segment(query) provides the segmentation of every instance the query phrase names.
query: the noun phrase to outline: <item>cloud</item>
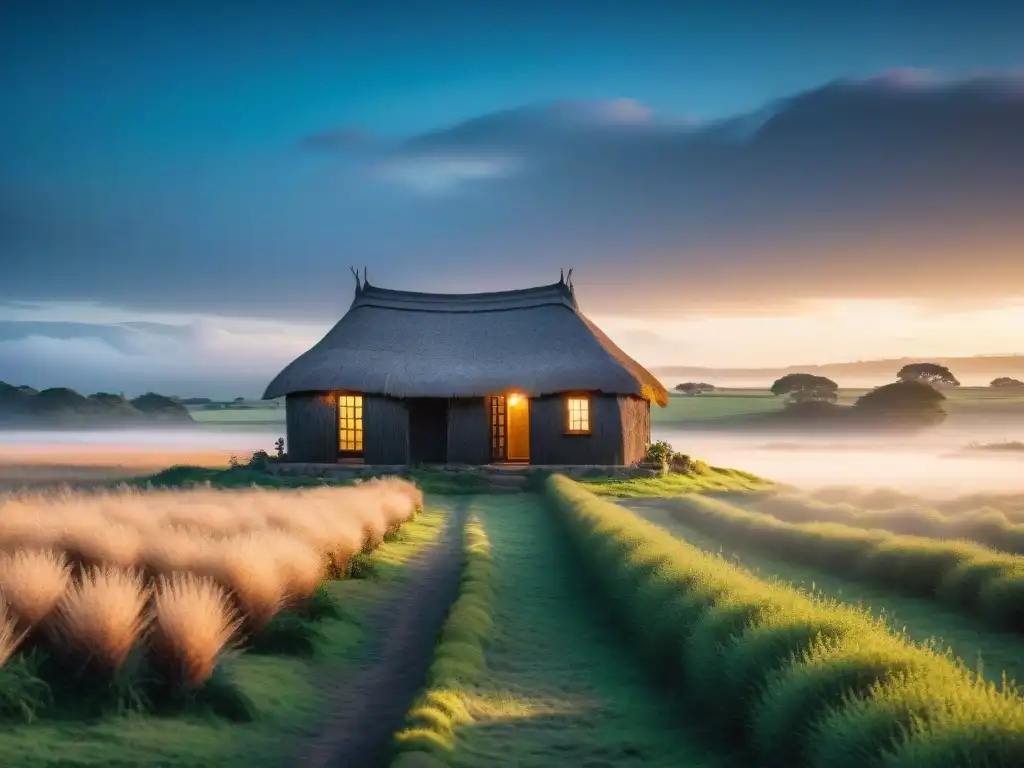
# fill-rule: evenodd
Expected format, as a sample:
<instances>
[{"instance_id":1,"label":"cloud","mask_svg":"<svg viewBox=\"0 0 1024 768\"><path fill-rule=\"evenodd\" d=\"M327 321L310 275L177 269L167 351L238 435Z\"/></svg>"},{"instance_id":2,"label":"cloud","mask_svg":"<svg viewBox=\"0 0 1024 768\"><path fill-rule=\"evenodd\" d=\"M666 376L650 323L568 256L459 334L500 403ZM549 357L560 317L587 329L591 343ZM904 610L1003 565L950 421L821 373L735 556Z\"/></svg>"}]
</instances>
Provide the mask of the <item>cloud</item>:
<instances>
[{"instance_id":1,"label":"cloud","mask_svg":"<svg viewBox=\"0 0 1024 768\"><path fill-rule=\"evenodd\" d=\"M6 382L37 387L69 386L87 393L97 391L124 391L130 395L152 390L169 394L233 397L238 395L259 396L262 387L280 368L318 339L320 330L276 324L274 328L245 319L196 318L180 326L148 321L113 324L70 322L0 321L0 369Z\"/></svg>"},{"instance_id":2,"label":"cloud","mask_svg":"<svg viewBox=\"0 0 1024 768\"><path fill-rule=\"evenodd\" d=\"M1024 218L1018 214L1024 187L1024 76L987 74L957 79L904 71L832 83L724 120L703 123L659 114L631 101L567 102L511 108L417 135L392 140L334 128L300 140L288 156L187 164L148 178L104 176L97 190L0 180L0 220L16 223L16 237L0 241L0 300L89 300L144 309L328 321L344 312L353 294L348 264L367 264L372 283L416 290L487 290L554 280L559 266L574 266L580 300L592 314L698 315L788 311L813 298L894 299L969 306L1019 298L1024 291Z\"/></svg>"}]
</instances>

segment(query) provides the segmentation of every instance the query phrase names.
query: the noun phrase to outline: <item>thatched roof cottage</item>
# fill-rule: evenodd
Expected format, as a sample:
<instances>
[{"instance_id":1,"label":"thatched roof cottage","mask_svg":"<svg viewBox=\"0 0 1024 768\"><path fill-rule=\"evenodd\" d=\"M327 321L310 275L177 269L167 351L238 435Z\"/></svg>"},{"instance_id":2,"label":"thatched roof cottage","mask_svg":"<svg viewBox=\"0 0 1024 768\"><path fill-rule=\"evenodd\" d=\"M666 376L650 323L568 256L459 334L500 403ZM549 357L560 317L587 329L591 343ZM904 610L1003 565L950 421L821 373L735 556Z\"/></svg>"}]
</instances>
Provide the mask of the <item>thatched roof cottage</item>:
<instances>
[{"instance_id":1,"label":"thatched roof cottage","mask_svg":"<svg viewBox=\"0 0 1024 768\"><path fill-rule=\"evenodd\" d=\"M442 463L479 465L497 462L526 462L539 465L628 465L640 462L650 437L650 404L667 405L669 395L659 381L617 346L579 310L570 276L554 284L519 290L471 294L434 294L381 289L359 279L350 309L320 342L288 365L268 386L264 398L286 397L288 459L307 462L361 461L370 464Z\"/></svg>"}]
</instances>

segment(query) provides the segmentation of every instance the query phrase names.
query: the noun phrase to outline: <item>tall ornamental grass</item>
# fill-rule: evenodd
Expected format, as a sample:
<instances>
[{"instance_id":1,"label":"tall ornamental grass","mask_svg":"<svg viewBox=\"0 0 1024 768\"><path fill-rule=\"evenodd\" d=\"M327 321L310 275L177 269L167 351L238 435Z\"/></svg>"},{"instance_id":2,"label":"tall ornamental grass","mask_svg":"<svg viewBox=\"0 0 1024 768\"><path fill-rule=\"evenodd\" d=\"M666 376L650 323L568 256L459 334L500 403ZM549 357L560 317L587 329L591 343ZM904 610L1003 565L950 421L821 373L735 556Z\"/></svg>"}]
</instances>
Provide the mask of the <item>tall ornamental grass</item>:
<instances>
[{"instance_id":1,"label":"tall ornamental grass","mask_svg":"<svg viewBox=\"0 0 1024 768\"><path fill-rule=\"evenodd\" d=\"M217 672L226 655L243 650L278 653L311 653L318 633L315 620L339 614L323 588L325 580L349 574L349 561L371 550L413 516L423 503L422 492L404 479L389 478L342 489L323 488L301 491L127 490L98 493L21 494L0 498L0 717L31 719L39 714L51 692L59 705L91 712L110 708L163 709L169 700L193 700L212 683L225 678ZM246 709L236 700L224 704L236 714Z\"/></svg>"}]
</instances>

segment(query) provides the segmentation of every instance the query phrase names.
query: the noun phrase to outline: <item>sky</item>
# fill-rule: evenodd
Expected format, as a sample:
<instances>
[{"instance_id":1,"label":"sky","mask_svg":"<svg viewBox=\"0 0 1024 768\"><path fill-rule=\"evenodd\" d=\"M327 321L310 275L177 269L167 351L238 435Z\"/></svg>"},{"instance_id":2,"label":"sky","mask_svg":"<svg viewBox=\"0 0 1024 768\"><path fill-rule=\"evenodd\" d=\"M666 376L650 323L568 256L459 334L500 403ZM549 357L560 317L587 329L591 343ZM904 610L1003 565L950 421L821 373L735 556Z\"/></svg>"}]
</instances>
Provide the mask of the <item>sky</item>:
<instances>
[{"instance_id":1,"label":"sky","mask_svg":"<svg viewBox=\"0 0 1024 768\"><path fill-rule=\"evenodd\" d=\"M160 391L184 395L257 395L280 367L320 338L348 307L355 287L349 266L365 266L374 285L427 291L493 290L554 282L561 267L572 267L581 308L644 364L753 367L920 355L1024 352L1024 5L1012 2L581 3L181 2L6 0L0 11L0 380L94 391Z\"/></svg>"}]
</instances>

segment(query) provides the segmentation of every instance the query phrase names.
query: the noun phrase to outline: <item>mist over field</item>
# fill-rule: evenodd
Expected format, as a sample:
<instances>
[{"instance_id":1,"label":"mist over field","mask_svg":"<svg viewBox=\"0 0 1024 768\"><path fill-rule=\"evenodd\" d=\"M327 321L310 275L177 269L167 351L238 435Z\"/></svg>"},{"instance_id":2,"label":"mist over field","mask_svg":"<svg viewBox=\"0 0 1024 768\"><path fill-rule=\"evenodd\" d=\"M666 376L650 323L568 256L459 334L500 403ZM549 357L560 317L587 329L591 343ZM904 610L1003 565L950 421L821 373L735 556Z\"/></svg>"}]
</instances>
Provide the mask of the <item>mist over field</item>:
<instances>
[{"instance_id":1,"label":"mist over field","mask_svg":"<svg viewBox=\"0 0 1024 768\"><path fill-rule=\"evenodd\" d=\"M915 436L857 436L828 433L803 434L795 433L779 434L732 431L698 431L656 426L652 427L652 440L666 440L678 451L698 457L713 465L737 468L783 483L811 489L837 485L891 488L931 498L944 498L971 493L1024 491L1024 451L972 451L965 448L972 443L992 444L1024 440L1024 421L1001 425L989 424L942 426Z\"/></svg>"}]
</instances>

